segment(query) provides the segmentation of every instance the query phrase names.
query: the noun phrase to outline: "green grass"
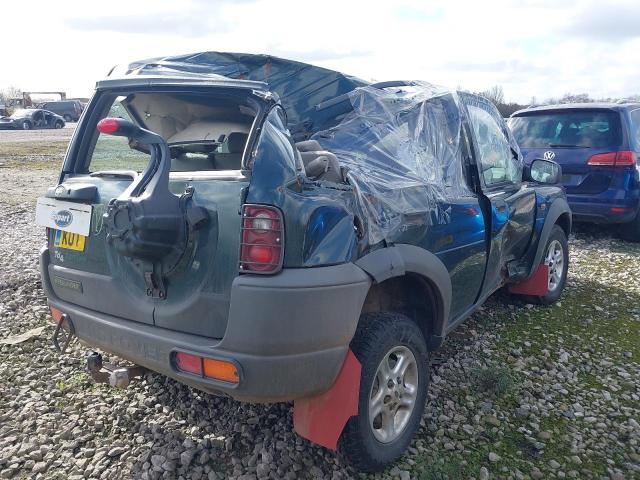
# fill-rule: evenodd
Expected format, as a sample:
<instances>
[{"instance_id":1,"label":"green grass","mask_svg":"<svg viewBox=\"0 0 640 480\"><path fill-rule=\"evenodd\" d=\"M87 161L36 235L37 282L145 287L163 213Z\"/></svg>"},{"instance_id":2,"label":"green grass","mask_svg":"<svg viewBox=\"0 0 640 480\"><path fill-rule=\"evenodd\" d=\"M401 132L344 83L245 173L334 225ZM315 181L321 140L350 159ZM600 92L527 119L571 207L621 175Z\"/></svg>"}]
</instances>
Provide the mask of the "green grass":
<instances>
[{"instance_id":1,"label":"green grass","mask_svg":"<svg viewBox=\"0 0 640 480\"><path fill-rule=\"evenodd\" d=\"M488 392L493 393L499 396L503 395L509 391L513 386L514 382L514 377L508 367L497 365L492 365L488 366L476 366L471 372L471 380L477 392Z\"/></svg>"},{"instance_id":2,"label":"green grass","mask_svg":"<svg viewBox=\"0 0 640 480\"><path fill-rule=\"evenodd\" d=\"M490 358L478 357L479 363L468 370L469 388L454 385L441 393L445 398L437 400L436 410L449 398L460 403L471 393L477 403L490 400L498 411L509 416L496 430L489 426L472 441L464 441L466 452L449 451L439 448L421 456L414 470L424 480L454 480L478 476L482 465L489 469L492 478L507 478L501 469L505 467L510 471L517 469L529 476L535 466L547 476L551 459L565 464L565 470L588 471L596 478L607 473L606 459L600 454L581 456L582 465L571 463L570 429L581 430L585 425L583 419L569 420L558 409L549 409L549 416L538 416L539 431L549 431L552 435L540 452L519 429L532 430L528 419L516 416L523 383L531 366L546 367L545 362L557 364L561 350L582 354L587 353L595 366L607 357L617 366L640 361L640 291L637 287L637 272L631 272L628 257L640 254L640 246L613 240L599 252L595 248L584 253L572 267L569 284L559 304L548 306L532 306L502 294L497 295L489 301L486 308L474 315L462 332L447 342L443 356L454 354L469 344L469 336L463 332L472 328L482 333L496 334ZM581 391L583 396L598 395L606 389L616 397L621 407L638 408L637 403L620 398L621 393L635 391L635 385L619 382L620 389L615 393L595 368L590 370L580 359L570 355L567 361L573 371L577 371L577 385L564 385L569 392L565 399L557 397L553 404L571 403L572 392ZM619 468L624 464L624 449L611 445L608 450ZM502 459L493 465L487 458L490 452L498 454ZM518 356L527 361L522 372L515 368ZM420 435L428 445L434 435L422 431ZM534 388L542 381L531 375Z\"/></svg>"},{"instance_id":3,"label":"green grass","mask_svg":"<svg viewBox=\"0 0 640 480\"><path fill-rule=\"evenodd\" d=\"M98 140L89 165L89 170L93 172L107 170L127 170L142 171L148 163L150 158L149 154L144 153L130 148L127 139L124 137L101 135Z\"/></svg>"},{"instance_id":4,"label":"green grass","mask_svg":"<svg viewBox=\"0 0 640 480\"><path fill-rule=\"evenodd\" d=\"M87 373L83 372L79 372L74 374L67 379L63 380L56 381L56 388L62 392L63 394L67 392L73 392L85 390L85 389L91 382L91 381Z\"/></svg>"}]
</instances>

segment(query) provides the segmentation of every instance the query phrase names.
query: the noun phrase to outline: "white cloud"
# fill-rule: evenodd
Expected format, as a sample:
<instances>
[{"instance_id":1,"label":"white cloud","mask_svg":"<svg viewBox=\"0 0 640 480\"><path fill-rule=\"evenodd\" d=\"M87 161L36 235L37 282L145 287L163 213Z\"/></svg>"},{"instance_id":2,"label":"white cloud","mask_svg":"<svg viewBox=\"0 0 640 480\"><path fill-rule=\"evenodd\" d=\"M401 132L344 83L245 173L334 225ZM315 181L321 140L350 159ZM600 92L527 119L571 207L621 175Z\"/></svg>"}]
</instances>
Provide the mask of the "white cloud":
<instances>
[{"instance_id":1,"label":"white cloud","mask_svg":"<svg viewBox=\"0 0 640 480\"><path fill-rule=\"evenodd\" d=\"M571 92L588 92L595 96L622 96L640 92L636 79L640 76L640 65L633 60L640 45L640 29L615 29L640 17L640 5L636 0L601 3L538 0L479 2L419 1L415 0L354 2L332 0L310 3L291 0L215 1L194 0L186 2L144 0L136 1L113 0L107 4L74 0L61 4L44 0L31 2L29 26L10 21L3 24L3 39L16 39L13 44L4 43L1 51L0 88L14 85L26 90L66 90L71 95L89 95L95 81L104 76L114 64L151 57L210 50L267 53L309 62L369 79L420 79L453 87L481 90L500 83L509 99L525 102L532 96L544 98ZM4 18L22 18L23 8L19 2L9 2L3 10Z\"/></svg>"}]
</instances>

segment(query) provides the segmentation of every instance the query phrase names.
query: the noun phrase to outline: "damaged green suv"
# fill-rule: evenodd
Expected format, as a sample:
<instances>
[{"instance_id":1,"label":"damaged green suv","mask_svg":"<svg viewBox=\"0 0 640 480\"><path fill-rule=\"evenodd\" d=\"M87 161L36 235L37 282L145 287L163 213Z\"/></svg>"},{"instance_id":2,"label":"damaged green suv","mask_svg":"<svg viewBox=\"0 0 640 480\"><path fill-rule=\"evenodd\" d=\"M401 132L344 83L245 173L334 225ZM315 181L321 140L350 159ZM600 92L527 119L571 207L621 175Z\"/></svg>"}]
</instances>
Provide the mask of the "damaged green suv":
<instances>
[{"instance_id":1,"label":"damaged green suv","mask_svg":"<svg viewBox=\"0 0 640 480\"><path fill-rule=\"evenodd\" d=\"M481 96L441 89L425 83L397 81L372 84L331 70L267 56L210 52L133 63L100 81L70 144L57 185L38 201L37 222L47 228L48 242L41 252L42 281L57 327L54 342L74 336L137 365L128 367L103 364L99 353L89 355L88 366L94 378L124 387L143 366L201 390L251 402L294 401L294 427L301 436L337 451L359 470L378 470L401 456L420 424L429 382L429 357L450 332L501 286L545 305L559 299L565 284L569 258L567 241L572 218L562 189L555 185L561 173L556 163L540 159L525 168L518 148L495 107Z\"/></svg>"}]
</instances>

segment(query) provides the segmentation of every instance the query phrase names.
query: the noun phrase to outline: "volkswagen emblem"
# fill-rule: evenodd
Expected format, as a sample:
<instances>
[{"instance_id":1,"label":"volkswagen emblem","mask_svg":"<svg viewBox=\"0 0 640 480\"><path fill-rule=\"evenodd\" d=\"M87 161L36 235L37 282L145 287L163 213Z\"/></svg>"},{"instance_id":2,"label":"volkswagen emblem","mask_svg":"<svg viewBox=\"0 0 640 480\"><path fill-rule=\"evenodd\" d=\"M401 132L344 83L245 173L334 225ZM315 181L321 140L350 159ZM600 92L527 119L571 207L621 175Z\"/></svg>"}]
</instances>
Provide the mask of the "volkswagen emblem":
<instances>
[{"instance_id":1,"label":"volkswagen emblem","mask_svg":"<svg viewBox=\"0 0 640 480\"><path fill-rule=\"evenodd\" d=\"M552 151L546 151L545 153L544 151L543 158L545 160L553 160L555 157L555 153Z\"/></svg>"}]
</instances>

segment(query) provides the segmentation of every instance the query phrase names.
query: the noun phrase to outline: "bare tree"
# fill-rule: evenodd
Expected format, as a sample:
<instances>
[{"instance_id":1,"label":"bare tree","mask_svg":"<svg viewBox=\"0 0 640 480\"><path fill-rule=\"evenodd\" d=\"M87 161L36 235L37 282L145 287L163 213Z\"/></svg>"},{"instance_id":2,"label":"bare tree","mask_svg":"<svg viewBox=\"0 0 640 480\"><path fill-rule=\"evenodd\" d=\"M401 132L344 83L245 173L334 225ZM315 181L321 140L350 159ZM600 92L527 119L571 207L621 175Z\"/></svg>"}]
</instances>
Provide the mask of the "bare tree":
<instances>
[{"instance_id":1,"label":"bare tree","mask_svg":"<svg viewBox=\"0 0 640 480\"><path fill-rule=\"evenodd\" d=\"M22 93L21 89L12 85L5 89L3 93L6 99L21 98L22 98Z\"/></svg>"},{"instance_id":2,"label":"bare tree","mask_svg":"<svg viewBox=\"0 0 640 480\"><path fill-rule=\"evenodd\" d=\"M589 103L595 100L591 99L588 93L583 93L575 94L567 93L560 98L560 103Z\"/></svg>"},{"instance_id":3,"label":"bare tree","mask_svg":"<svg viewBox=\"0 0 640 480\"><path fill-rule=\"evenodd\" d=\"M496 107L502 116L506 118L516 111L525 107L525 105L521 105L513 102L506 102L503 87L499 85L495 85L490 88L481 92L476 93L491 101Z\"/></svg>"},{"instance_id":4,"label":"bare tree","mask_svg":"<svg viewBox=\"0 0 640 480\"><path fill-rule=\"evenodd\" d=\"M490 88L480 93L483 96L494 103L496 106L500 104L504 104L504 92L502 86L495 85Z\"/></svg>"}]
</instances>

